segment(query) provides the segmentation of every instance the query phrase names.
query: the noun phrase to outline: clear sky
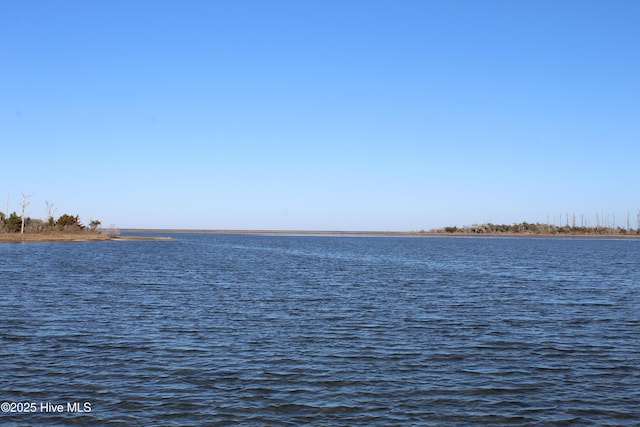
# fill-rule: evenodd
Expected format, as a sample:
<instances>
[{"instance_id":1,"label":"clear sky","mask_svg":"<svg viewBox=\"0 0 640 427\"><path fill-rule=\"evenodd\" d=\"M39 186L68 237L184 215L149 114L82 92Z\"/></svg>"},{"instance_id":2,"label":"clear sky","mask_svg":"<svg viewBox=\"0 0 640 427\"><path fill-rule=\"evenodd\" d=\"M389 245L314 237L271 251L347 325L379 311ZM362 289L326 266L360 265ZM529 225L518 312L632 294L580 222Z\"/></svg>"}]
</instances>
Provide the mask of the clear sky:
<instances>
[{"instance_id":1,"label":"clear sky","mask_svg":"<svg viewBox=\"0 0 640 427\"><path fill-rule=\"evenodd\" d=\"M64 213L78 214L84 223L97 218L104 226L166 228L353 230L414 230L487 222L498 223L564 221L566 213L595 218L596 212L613 217L622 226L629 212L635 228L640 201L640 1L345 0L278 1L114 0L0 0L0 211L20 211L21 193L31 194L28 216L46 218L45 200L54 204L56 217Z\"/></svg>"}]
</instances>

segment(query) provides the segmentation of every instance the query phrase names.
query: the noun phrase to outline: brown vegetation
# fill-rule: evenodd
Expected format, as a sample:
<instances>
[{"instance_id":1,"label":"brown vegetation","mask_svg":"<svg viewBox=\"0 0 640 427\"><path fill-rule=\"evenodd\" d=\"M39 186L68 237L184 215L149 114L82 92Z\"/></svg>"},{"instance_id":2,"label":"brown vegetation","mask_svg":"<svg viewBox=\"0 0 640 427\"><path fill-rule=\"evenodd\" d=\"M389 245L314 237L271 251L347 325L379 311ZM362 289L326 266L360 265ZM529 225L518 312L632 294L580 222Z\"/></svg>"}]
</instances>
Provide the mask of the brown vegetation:
<instances>
[{"instance_id":1,"label":"brown vegetation","mask_svg":"<svg viewBox=\"0 0 640 427\"><path fill-rule=\"evenodd\" d=\"M24 234L20 233L0 233L0 242L34 242L57 241L86 241L90 240L94 241L103 240L108 240L112 238L106 234L98 232L83 231L85 232L61 232L37 233L25 232Z\"/></svg>"}]
</instances>

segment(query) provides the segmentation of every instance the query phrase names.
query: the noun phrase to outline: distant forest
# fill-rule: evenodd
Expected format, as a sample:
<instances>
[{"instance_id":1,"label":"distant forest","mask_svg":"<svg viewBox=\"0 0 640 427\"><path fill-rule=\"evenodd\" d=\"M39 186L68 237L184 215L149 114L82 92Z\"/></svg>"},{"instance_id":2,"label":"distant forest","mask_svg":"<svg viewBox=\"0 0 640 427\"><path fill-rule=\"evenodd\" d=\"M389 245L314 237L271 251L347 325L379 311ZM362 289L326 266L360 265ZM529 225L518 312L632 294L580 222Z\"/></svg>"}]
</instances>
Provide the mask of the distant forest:
<instances>
[{"instance_id":1,"label":"distant forest","mask_svg":"<svg viewBox=\"0 0 640 427\"><path fill-rule=\"evenodd\" d=\"M455 226L450 226L435 230L436 233L483 234L514 234L537 235L640 235L640 230L631 228L629 221L627 221L627 227L613 226L606 223L602 224L599 223L595 226L576 225L574 224L561 226L550 224L521 222L521 223L509 225L505 224L496 224L488 223L461 227Z\"/></svg>"}]
</instances>

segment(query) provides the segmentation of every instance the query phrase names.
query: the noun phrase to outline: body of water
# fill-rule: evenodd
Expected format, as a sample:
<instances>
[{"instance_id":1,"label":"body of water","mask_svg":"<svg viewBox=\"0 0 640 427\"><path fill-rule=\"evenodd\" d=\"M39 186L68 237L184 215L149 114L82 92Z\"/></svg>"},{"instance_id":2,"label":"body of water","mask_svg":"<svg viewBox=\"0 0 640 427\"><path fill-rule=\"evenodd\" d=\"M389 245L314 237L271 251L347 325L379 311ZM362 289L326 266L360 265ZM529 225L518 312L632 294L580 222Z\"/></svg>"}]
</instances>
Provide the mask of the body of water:
<instances>
[{"instance_id":1,"label":"body of water","mask_svg":"<svg viewBox=\"0 0 640 427\"><path fill-rule=\"evenodd\" d=\"M7 426L41 425L172 426L291 426L308 425L341 426L589 425L628 426L640 424L640 240L571 238L487 238L218 234L175 234L176 240L0 244L0 424Z\"/></svg>"}]
</instances>

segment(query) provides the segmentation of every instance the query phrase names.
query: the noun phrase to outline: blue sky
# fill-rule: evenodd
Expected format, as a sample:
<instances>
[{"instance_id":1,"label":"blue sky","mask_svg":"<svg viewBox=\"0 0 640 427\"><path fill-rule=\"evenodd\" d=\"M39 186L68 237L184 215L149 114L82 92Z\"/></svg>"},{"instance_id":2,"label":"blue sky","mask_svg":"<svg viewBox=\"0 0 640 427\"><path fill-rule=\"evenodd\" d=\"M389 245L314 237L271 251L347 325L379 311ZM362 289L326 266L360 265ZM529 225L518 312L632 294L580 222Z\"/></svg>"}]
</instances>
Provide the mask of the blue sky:
<instances>
[{"instance_id":1,"label":"blue sky","mask_svg":"<svg viewBox=\"0 0 640 427\"><path fill-rule=\"evenodd\" d=\"M92 219L122 227L236 229L413 230L486 222L558 221L568 213L594 218L596 213L614 216L622 226L629 212L634 226L640 203L638 161L640 153L640 1L374 1L354 0L330 1L56 1L0 0L0 144L2 151L0 210L19 211L20 193L33 194L27 213L34 218L46 217L45 200L54 204L57 213L79 214L86 224Z\"/></svg>"}]
</instances>

